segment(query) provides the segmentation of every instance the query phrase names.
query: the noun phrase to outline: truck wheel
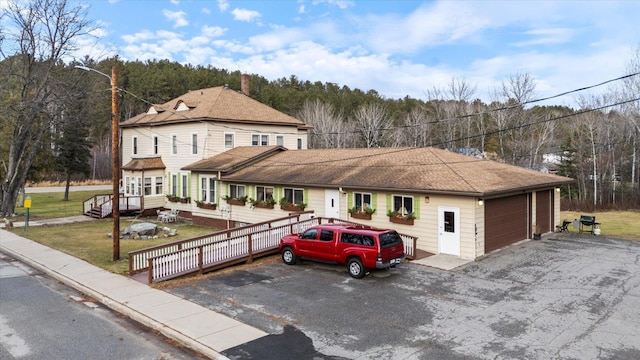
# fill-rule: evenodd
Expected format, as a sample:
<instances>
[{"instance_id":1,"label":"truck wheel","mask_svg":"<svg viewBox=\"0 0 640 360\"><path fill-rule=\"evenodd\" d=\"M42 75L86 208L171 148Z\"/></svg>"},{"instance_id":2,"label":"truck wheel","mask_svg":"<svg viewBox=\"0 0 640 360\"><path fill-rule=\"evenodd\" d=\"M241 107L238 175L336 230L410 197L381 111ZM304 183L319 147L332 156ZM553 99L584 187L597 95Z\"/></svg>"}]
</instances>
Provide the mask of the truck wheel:
<instances>
[{"instance_id":1,"label":"truck wheel","mask_svg":"<svg viewBox=\"0 0 640 360\"><path fill-rule=\"evenodd\" d=\"M359 279L364 277L366 273L362 263L360 259L355 257L348 259L347 266L347 268L349 273L351 277Z\"/></svg>"},{"instance_id":2,"label":"truck wheel","mask_svg":"<svg viewBox=\"0 0 640 360\"><path fill-rule=\"evenodd\" d=\"M283 249L282 254L282 258L284 263L288 265L292 265L296 263L296 257L291 247L287 247Z\"/></svg>"}]
</instances>

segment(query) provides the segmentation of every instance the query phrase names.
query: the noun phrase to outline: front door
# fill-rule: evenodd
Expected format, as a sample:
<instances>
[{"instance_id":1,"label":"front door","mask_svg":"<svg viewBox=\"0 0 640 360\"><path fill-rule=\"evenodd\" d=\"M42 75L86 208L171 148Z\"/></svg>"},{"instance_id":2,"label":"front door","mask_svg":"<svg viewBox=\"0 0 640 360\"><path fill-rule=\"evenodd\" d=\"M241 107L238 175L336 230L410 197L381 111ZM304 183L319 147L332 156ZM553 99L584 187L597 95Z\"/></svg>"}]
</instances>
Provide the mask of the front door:
<instances>
[{"instance_id":1,"label":"front door","mask_svg":"<svg viewBox=\"0 0 640 360\"><path fill-rule=\"evenodd\" d=\"M339 190L333 190L325 189L325 212L324 216L328 218L339 218L340 214L339 207Z\"/></svg>"},{"instance_id":2,"label":"front door","mask_svg":"<svg viewBox=\"0 0 640 360\"><path fill-rule=\"evenodd\" d=\"M438 207L438 252L451 255L460 256L460 212L459 208L447 207Z\"/></svg>"}]
</instances>

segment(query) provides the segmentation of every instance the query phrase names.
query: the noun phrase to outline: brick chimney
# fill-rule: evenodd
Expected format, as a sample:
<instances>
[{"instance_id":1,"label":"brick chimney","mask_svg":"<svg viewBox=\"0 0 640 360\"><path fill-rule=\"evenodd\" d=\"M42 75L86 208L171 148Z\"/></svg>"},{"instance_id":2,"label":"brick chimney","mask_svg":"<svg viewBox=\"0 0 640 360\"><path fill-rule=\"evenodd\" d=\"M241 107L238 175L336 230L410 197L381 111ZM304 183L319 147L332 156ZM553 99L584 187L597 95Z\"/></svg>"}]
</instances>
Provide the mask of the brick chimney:
<instances>
[{"instance_id":1,"label":"brick chimney","mask_svg":"<svg viewBox=\"0 0 640 360\"><path fill-rule=\"evenodd\" d=\"M249 75L247 74L242 74L241 77L241 92L247 96L249 96L250 92L249 91Z\"/></svg>"}]
</instances>

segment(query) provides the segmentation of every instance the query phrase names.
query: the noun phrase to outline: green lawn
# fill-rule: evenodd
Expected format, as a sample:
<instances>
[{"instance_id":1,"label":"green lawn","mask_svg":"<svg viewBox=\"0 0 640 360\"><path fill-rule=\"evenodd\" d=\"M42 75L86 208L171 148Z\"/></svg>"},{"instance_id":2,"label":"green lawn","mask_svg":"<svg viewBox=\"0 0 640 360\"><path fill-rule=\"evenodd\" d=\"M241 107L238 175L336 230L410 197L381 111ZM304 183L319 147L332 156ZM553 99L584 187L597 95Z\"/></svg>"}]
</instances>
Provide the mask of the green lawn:
<instances>
[{"instance_id":1,"label":"green lawn","mask_svg":"<svg viewBox=\"0 0 640 360\"><path fill-rule=\"evenodd\" d=\"M48 219L82 215L83 201L88 199L98 194L106 194L110 192L103 190L93 191L73 191L69 192L69 197L68 201L63 201L64 193L60 192L48 193L30 193L26 194L31 200L32 204L29 213L30 220ZM27 210L23 207L16 207L15 212L20 215L12 218L15 221L23 221L23 215Z\"/></svg>"},{"instance_id":2,"label":"green lawn","mask_svg":"<svg viewBox=\"0 0 640 360\"><path fill-rule=\"evenodd\" d=\"M623 239L634 240L640 240L640 211L618 211L596 212L576 212L562 211L560 217L560 223L564 220L570 220L579 219L581 215L591 215L596 217L596 222L600 222L601 236L606 236ZM569 232L577 232L572 225L569 225Z\"/></svg>"},{"instance_id":3,"label":"green lawn","mask_svg":"<svg viewBox=\"0 0 640 360\"><path fill-rule=\"evenodd\" d=\"M11 229L14 233L86 261L94 265L115 273L128 274L128 252L144 248L213 233L215 229L196 226L186 223L171 223L168 227L177 229L177 235L173 237L143 240L120 239L120 261L113 262L113 239L107 235L113 228L113 222L111 218L60 225L30 226L26 232L22 227ZM121 217L121 231L134 222ZM154 218L137 218L136 223L147 221L156 223ZM160 224L164 226L168 224Z\"/></svg>"}]
</instances>

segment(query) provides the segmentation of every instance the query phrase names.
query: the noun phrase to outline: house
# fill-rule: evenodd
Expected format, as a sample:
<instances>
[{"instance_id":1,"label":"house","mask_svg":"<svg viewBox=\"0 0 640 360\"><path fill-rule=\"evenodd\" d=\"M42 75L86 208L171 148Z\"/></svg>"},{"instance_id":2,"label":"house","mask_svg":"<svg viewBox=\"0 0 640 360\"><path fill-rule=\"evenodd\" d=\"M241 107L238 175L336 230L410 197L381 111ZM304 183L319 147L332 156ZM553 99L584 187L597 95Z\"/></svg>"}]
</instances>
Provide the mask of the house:
<instances>
[{"instance_id":1,"label":"house","mask_svg":"<svg viewBox=\"0 0 640 360\"><path fill-rule=\"evenodd\" d=\"M418 248L433 253L445 253L468 259L473 259L509 244L531 238L534 232L548 233L554 230L559 221L560 203L559 186L573 180L514 166L471 157L435 148L320 149L310 150L289 150L280 146L265 147L238 147L216 156L187 165L182 170L190 171L194 179L206 179L212 177L219 181L216 190L220 195L242 194L248 201L227 203L223 199L217 210L192 209L194 223L214 224L217 218L237 224L261 222L287 215L290 210L281 206L263 207L251 206L259 201L287 199L287 203L302 203L318 216L347 219L381 228L394 228L401 232L418 237Z\"/></svg>"},{"instance_id":2,"label":"house","mask_svg":"<svg viewBox=\"0 0 640 360\"><path fill-rule=\"evenodd\" d=\"M145 209L149 212L157 208L168 207L168 199L177 200L176 204L171 206L187 212L191 210L194 187L190 172L181 170L182 166L219 154L239 146L261 146L278 145L293 149L305 149L307 145L307 133L311 127L296 119L248 97L248 76L243 74L243 91L239 92L224 86L192 91L163 104L150 106L147 112L140 114L121 123L122 141L122 181L125 195L143 195Z\"/></svg>"},{"instance_id":3,"label":"house","mask_svg":"<svg viewBox=\"0 0 640 360\"><path fill-rule=\"evenodd\" d=\"M248 90L237 92L225 86L193 91L164 104L151 106L148 111L121 123L122 137L124 193L128 195L143 195L143 207L149 214L160 208L172 208L193 219L194 223L221 228L261 222L285 216L292 212L306 210L320 216L346 219L381 228L395 228L400 232L418 237L418 249L473 259L509 244L531 238L534 232L551 232L559 222L559 185L570 183L570 179L433 148L307 149L307 135L310 127L302 122L247 97Z\"/></svg>"}]
</instances>

